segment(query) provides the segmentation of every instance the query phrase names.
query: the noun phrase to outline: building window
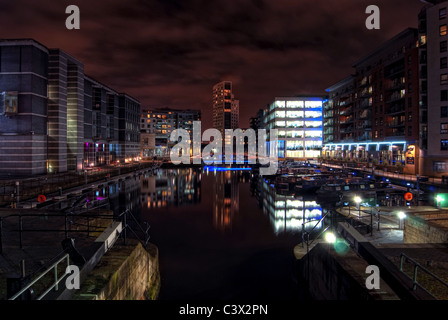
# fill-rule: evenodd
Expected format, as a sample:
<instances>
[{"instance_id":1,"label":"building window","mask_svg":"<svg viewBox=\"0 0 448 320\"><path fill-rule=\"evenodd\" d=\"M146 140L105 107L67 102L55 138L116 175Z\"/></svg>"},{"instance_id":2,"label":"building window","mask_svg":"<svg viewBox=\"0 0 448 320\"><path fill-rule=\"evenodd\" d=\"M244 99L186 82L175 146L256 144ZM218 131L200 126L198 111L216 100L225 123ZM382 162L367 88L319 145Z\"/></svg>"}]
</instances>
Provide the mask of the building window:
<instances>
[{"instance_id":1,"label":"building window","mask_svg":"<svg viewBox=\"0 0 448 320\"><path fill-rule=\"evenodd\" d=\"M409 112L408 115L408 122L411 122L412 120L412 112Z\"/></svg>"},{"instance_id":2,"label":"building window","mask_svg":"<svg viewBox=\"0 0 448 320\"><path fill-rule=\"evenodd\" d=\"M433 164L433 171L436 172L446 172L446 163L442 161L434 161Z\"/></svg>"},{"instance_id":3,"label":"building window","mask_svg":"<svg viewBox=\"0 0 448 320\"><path fill-rule=\"evenodd\" d=\"M439 30L440 36L444 36L447 35L447 26L445 23L443 26L442 24L439 28Z\"/></svg>"},{"instance_id":4,"label":"building window","mask_svg":"<svg viewBox=\"0 0 448 320\"><path fill-rule=\"evenodd\" d=\"M440 133L443 134L447 134L448 132L448 123L441 123L441 129Z\"/></svg>"},{"instance_id":5,"label":"building window","mask_svg":"<svg viewBox=\"0 0 448 320\"><path fill-rule=\"evenodd\" d=\"M444 118L448 117L448 107L446 106L442 106L441 109L441 118Z\"/></svg>"},{"instance_id":6,"label":"building window","mask_svg":"<svg viewBox=\"0 0 448 320\"><path fill-rule=\"evenodd\" d=\"M442 53L447 51L447 41L444 41L440 42L440 52Z\"/></svg>"},{"instance_id":7,"label":"building window","mask_svg":"<svg viewBox=\"0 0 448 320\"><path fill-rule=\"evenodd\" d=\"M448 139L442 139L441 142L441 150L448 150Z\"/></svg>"},{"instance_id":8,"label":"building window","mask_svg":"<svg viewBox=\"0 0 448 320\"><path fill-rule=\"evenodd\" d=\"M0 115L12 116L17 114L18 112L18 92L1 92L0 95Z\"/></svg>"},{"instance_id":9,"label":"building window","mask_svg":"<svg viewBox=\"0 0 448 320\"><path fill-rule=\"evenodd\" d=\"M441 90L441 101L448 101L448 90Z\"/></svg>"},{"instance_id":10,"label":"building window","mask_svg":"<svg viewBox=\"0 0 448 320\"><path fill-rule=\"evenodd\" d=\"M446 8L443 8L439 9L439 19L443 19L446 18L446 14L447 14Z\"/></svg>"},{"instance_id":11,"label":"building window","mask_svg":"<svg viewBox=\"0 0 448 320\"><path fill-rule=\"evenodd\" d=\"M447 68L448 64L448 58L446 57L442 57L440 60L440 68L442 69Z\"/></svg>"},{"instance_id":12,"label":"building window","mask_svg":"<svg viewBox=\"0 0 448 320\"><path fill-rule=\"evenodd\" d=\"M440 83L441 85L445 85L448 84L448 74L441 74L440 79Z\"/></svg>"}]
</instances>

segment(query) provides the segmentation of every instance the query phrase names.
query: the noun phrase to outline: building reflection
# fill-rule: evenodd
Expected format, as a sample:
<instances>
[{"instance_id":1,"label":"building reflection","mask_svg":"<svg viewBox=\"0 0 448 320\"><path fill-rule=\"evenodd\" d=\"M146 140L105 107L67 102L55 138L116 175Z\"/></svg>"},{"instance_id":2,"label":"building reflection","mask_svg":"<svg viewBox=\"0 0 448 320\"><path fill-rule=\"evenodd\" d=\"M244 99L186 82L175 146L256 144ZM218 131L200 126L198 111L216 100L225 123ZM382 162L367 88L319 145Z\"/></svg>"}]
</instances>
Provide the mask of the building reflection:
<instances>
[{"instance_id":1,"label":"building reflection","mask_svg":"<svg viewBox=\"0 0 448 320\"><path fill-rule=\"evenodd\" d=\"M191 168L189 169L182 169L160 170L153 175L142 176L140 180L140 185L141 193L140 197L143 208L160 208L170 206L181 206L199 203L201 200L201 186L202 174L200 170Z\"/></svg>"},{"instance_id":2,"label":"building reflection","mask_svg":"<svg viewBox=\"0 0 448 320\"><path fill-rule=\"evenodd\" d=\"M213 222L216 229L223 231L227 231L232 229L232 222L235 215L239 210L239 181L245 180L245 176L229 171L222 171L210 173L216 175L216 180L213 186Z\"/></svg>"},{"instance_id":3,"label":"building reflection","mask_svg":"<svg viewBox=\"0 0 448 320\"><path fill-rule=\"evenodd\" d=\"M274 186L269 184L268 182L259 177L258 178L258 190L253 192L258 198L260 206L261 206L264 213L270 218L270 222L276 235L277 234L292 232L300 232L304 230L310 230L316 226L315 229L322 229L322 222L315 226L322 217L322 207L312 198L297 198L292 195L285 195L276 193Z\"/></svg>"}]
</instances>

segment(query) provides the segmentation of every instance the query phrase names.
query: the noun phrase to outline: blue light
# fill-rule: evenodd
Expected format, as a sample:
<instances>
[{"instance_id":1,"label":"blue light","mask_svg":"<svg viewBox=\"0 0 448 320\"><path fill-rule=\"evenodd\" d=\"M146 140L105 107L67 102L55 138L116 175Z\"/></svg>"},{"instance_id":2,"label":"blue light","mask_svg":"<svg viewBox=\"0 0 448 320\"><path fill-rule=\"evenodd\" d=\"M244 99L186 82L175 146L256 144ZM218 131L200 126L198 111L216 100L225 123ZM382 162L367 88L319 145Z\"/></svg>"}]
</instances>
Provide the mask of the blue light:
<instances>
[{"instance_id":1,"label":"blue light","mask_svg":"<svg viewBox=\"0 0 448 320\"><path fill-rule=\"evenodd\" d=\"M251 168L233 168L219 167L215 167L207 166L203 168L207 170L220 171L249 171L253 169Z\"/></svg>"}]
</instances>

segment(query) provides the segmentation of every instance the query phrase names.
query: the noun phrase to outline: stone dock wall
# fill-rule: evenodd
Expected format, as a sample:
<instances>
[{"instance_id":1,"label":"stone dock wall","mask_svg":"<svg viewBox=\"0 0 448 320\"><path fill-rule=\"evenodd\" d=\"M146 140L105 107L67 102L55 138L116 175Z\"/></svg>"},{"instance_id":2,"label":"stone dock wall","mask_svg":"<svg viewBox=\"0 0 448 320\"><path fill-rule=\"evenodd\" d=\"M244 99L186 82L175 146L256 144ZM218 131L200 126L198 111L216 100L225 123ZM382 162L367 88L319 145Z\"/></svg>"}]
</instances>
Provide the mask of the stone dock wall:
<instances>
[{"instance_id":1,"label":"stone dock wall","mask_svg":"<svg viewBox=\"0 0 448 320\"><path fill-rule=\"evenodd\" d=\"M446 213L442 214L438 212L433 213L421 213L409 216L404 222L403 243L448 243L448 214Z\"/></svg>"},{"instance_id":2,"label":"stone dock wall","mask_svg":"<svg viewBox=\"0 0 448 320\"><path fill-rule=\"evenodd\" d=\"M105 254L101 260L81 285L80 290L75 293L72 299L75 300L156 300L160 289L160 279L158 249L155 245L149 243L145 249L140 242L130 242L126 245L115 245L109 252Z\"/></svg>"}]
</instances>

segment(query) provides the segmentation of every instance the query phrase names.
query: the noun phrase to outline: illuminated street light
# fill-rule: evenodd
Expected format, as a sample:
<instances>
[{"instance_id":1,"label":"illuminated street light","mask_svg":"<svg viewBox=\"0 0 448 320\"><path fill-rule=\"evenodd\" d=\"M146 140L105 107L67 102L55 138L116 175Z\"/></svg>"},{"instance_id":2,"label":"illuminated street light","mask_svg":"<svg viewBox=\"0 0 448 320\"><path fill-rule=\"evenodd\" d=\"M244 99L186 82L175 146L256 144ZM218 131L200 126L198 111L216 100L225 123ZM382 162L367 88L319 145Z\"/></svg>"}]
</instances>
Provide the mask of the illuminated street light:
<instances>
[{"instance_id":1,"label":"illuminated street light","mask_svg":"<svg viewBox=\"0 0 448 320\"><path fill-rule=\"evenodd\" d=\"M436 197L436 203L438 208L440 209L442 206L442 202L445 201L445 200L444 196L443 196L439 194Z\"/></svg>"},{"instance_id":2,"label":"illuminated street light","mask_svg":"<svg viewBox=\"0 0 448 320\"><path fill-rule=\"evenodd\" d=\"M358 217L361 218L360 209L360 205L362 201L362 198L358 196L355 196L354 198L354 202L355 202L358 208Z\"/></svg>"},{"instance_id":3,"label":"illuminated street light","mask_svg":"<svg viewBox=\"0 0 448 320\"><path fill-rule=\"evenodd\" d=\"M400 220L402 220L406 218L408 216L403 212L398 212L397 215Z\"/></svg>"},{"instance_id":4,"label":"illuminated street light","mask_svg":"<svg viewBox=\"0 0 448 320\"><path fill-rule=\"evenodd\" d=\"M324 237L325 241L331 244L335 243L336 241L336 236L331 232L327 232Z\"/></svg>"},{"instance_id":5,"label":"illuminated street light","mask_svg":"<svg viewBox=\"0 0 448 320\"><path fill-rule=\"evenodd\" d=\"M403 212L401 211L397 213L397 214L399 221L399 229L404 229L404 219L408 216Z\"/></svg>"}]
</instances>

